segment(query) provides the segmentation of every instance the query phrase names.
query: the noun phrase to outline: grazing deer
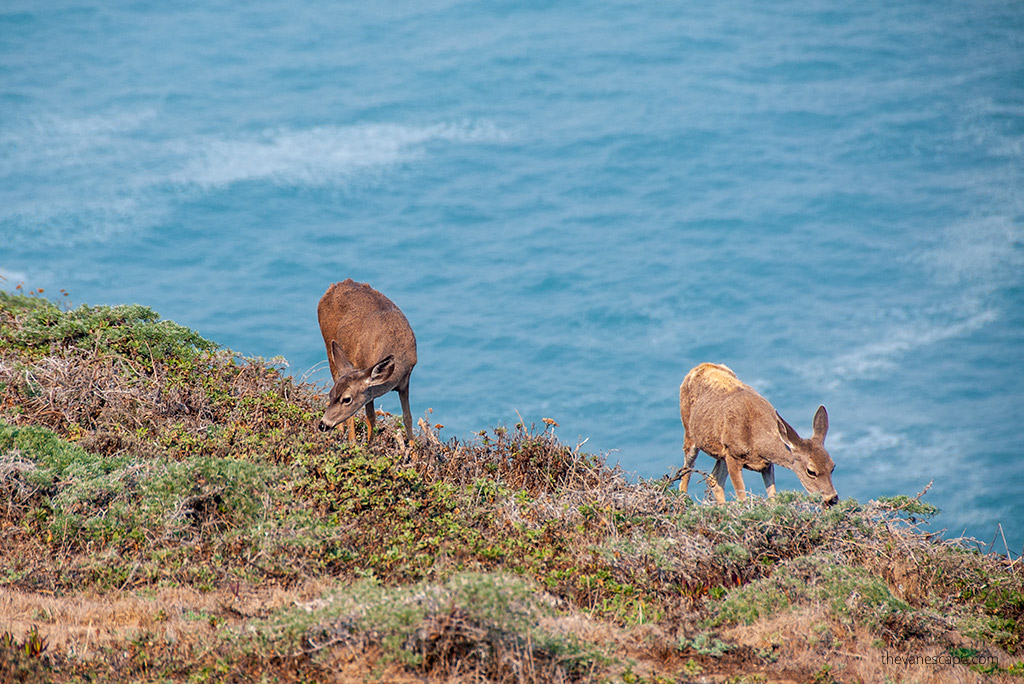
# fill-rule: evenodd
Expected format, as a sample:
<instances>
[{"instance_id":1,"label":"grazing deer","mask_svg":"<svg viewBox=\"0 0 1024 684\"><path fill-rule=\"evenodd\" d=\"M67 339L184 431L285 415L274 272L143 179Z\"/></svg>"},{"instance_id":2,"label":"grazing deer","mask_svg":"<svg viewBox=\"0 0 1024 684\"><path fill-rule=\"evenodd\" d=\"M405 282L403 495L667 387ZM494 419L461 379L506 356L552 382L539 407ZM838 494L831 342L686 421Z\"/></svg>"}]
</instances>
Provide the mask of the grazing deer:
<instances>
[{"instance_id":1,"label":"grazing deer","mask_svg":"<svg viewBox=\"0 0 1024 684\"><path fill-rule=\"evenodd\" d=\"M394 390L399 393L407 439L412 441L412 419L409 402L410 375L417 361L415 336L405 316L392 301L368 285L349 280L331 285L319 301L317 312L334 384L329 394L329 403L319 425L321 430L328 430L349 419L364 405L368 429L367 443L372 439L375 422L374 399ZM355 424L349 421L349 440L355 440Z\"/></svg>"},{"instance_id":2,"label":"grazing deer","mask_svg":"<svg viewBox=\"0 0 1024 684\"><path fill-rule=\"evenodd\" d=\"M685 493L699 449L715 458L712 487L718 503L725 503L724 480L727 471L740 501L745 500L746 496L742 475L742 468L760 472L770 498L775 496L774 464L793 470L809 493L821 495L823 505L830 506L839 500L831 476L835 466L823 444L828 427L828 416L824 407L820 405L813 419L813 435L803 440L764 397L739 380L734 372L724 365L702 363L687 374L680 387L680 413L685 432L684 445L684 469L679 488Z\"/></svg>"}]
</instances>

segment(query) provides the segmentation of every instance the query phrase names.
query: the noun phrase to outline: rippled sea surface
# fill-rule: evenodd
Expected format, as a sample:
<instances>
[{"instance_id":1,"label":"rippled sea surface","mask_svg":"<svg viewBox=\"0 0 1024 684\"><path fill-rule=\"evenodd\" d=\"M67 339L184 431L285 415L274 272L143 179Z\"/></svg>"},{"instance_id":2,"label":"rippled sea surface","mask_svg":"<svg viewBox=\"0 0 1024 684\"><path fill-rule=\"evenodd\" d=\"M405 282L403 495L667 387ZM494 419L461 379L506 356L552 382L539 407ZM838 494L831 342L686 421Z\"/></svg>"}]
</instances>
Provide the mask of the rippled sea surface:
<instances>
[{"instance_id":1,"label":"rippled sea surface","mask_svg":"<svg viewBox=\"0 0 1024 684\"><path fill-rule=\"evenodd\" d=\"M944 510L931 527L992 542L1002 529L1013 552L1024 546L1024 28L1024 5L1017 1L712 3L444 1L373 3L43 3L8 0L0 9L0 277L0 286L67 290L73 304L141 303L243 354L286 358L295 376L326 381L315 304L329 283L350 277L373 284L401 306L417 332L420 360L412 382L412 409L461 439L489 426L555 419L559 436L645 477L658 477L682 464L677 388L688 369L702 361L724 362L768 398L804 434L819 403L829 408L836 489L861 501L933 486L926 499ZM747 475L748 488L763 494L759 476ZM779 486L800 488L787 472ZM381 407L399 411L393 393Z\"/></svg>"}]
</instances>

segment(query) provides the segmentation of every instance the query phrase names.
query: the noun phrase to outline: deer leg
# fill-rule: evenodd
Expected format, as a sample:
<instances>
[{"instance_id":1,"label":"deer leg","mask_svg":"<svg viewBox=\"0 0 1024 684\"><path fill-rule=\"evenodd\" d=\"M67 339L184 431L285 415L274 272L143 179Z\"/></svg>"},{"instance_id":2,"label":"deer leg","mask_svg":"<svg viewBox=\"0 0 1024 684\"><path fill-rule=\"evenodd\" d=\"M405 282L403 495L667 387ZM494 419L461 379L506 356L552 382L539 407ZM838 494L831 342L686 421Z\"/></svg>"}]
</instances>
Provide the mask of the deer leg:
<instances>
[{"instance_id":1,"label":"deer leg","mask_svg":"<svg viewBox=\"0 0 1024 684\"><path fill-rule=\"evenodd\" d=\"M746 501L746 496L745 488L742 476L742 465L738 460L727 457L726 461L729 474L731 479L739 501Z\"/></svg>"},{"instance_id":2,"label":"deer leg","mask_svg":"<svg viewBox=\"0 0 1024 684\"><path fill-rule=\"evenodd\" d=\"M349 436L349 442L356 442L356 437L355 418L351 417L346 420Z\"/></svg>"},{"instance_id":3,"label":"deer leg","mask_svg":"<svg viewBox=\"0 0 1024 684\"><path fill-rule=\"evenodd\" d=\"M697 455L699 450L693 442L688 439L684 439L684 471L681 477L679 485L679 491L686 495L688 488L688 484Z\"/></svg>"},{"instance_id":4,"label":"deer leg","mask_svg":"<svg viewBox=\"0 0 1024 684\"><path fill-rule=\"evenodd\" d=\"M775 486L774 468L773 464L769 463L767 468L761 473L767 492L767 496L774 499L776 491Z\"/></svg>"},{"instance_id":5,"label":"deer leg","mask_svg":"<svg viewBox=\"0 0 1024 684\"><path fill-rule=\"evenodd\" d=\"M410 443L413 439L412 430L412 418L409 400L409 383L407 379L404 385L398 389L401 404L403 413L403 420L407 439Z\"/></svg>"},{"instance_id":6,"label":"deer leg","mask_svg":"<svg viewBox=\"0 0 1024 684\"><path fill-rule=\"evenodd\" d=\"M372 399L365 405L365 409L367 428L367 445L369 445L374 435L375 421L376 415L375 413L374 402Z\"/></svg>"},{"instance_id":7,"label":"deer leg","mask_svg":"<svg viewBox=\"0 0 1024 684\"><path fill-rule=\"evenodd\" d=\"M724 459L717 459L712 472L712 481L711 485L717 504L724 504L726 500L723 483L725 479L727 471L726 463Z\"/></svg>"}]
</instances>

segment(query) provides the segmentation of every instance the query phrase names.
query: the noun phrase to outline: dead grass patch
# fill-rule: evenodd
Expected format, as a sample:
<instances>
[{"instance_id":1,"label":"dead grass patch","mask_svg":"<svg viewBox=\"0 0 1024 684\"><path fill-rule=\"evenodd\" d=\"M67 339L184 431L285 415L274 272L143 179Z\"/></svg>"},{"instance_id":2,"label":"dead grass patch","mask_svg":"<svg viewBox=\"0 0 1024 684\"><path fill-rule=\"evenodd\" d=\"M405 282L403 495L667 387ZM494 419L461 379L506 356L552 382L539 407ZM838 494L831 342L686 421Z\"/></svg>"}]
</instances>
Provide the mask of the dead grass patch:
<instances>
[{"instance_id":1,"label":"dead grass patch","mask_svg":"<svg viewBox=\"0 0 1024 684\"><path fill-rule=\"evenodd\" d=\"M262 617L318 596L333 584L324 580L315 580L293 587L269 586L238 583L209 592L203 592L185 586L166 587L140 593L48 595L0 587L0 623L17 638L22 638L34 628L45 638L51 650L85 660L94 659L106 649L118 648L143 637L166 643L186 643L196 650L212 642L222 627L241 627L249 620Z\"/></svg>"},{"instance_id":2,"label":"dead grass patch","mask_svg":"<svg viewBox=\"0 0 1024 684\"><path fill-rule=\"evenodd\" d=\"M652 682L696 678L712 681L749 674L773 680L912 678L944 671L869 664L881 649L910 649L931 641L921 656L1002 647L994 674L1014 671L1024 629L1024 586L1019 567L930 535L920 521L933 513L918 497L861 504L849 499L825 512L802 495L782 492L776 500L701 506L663 482L632 481L621 470L556 438L553 422L495 427L468 441L446 440L424 420L410 445L394 416L382 415L373 445L367 449L362 425L355 445L315 428L323 404L322 389L284 377L283 364L239 357L140 307L88 308L69 312L0 293L0 619L24 636L36 624L47 639L50 669L28 669L60 681L93 669L109 680L250 679L260 672L284 681L366 678L429 681L538 681L613 678ZM361 580L379 588L391 610L366 614L374 604L366 599L295 632L244 645L237 635L288 612L287 607L357 586ZM521 625L506 595L486 614L477 600L451 602L448 581L471 572L493 584L509 576L543 594L555 608ZM436 587L425 612L408 594L417 586ZM562 652L552 633L565 634L580 649ZM390 623L399 607L412 616L404 626Z\"/></svg>"},{"instance_id":3,"label":"dead grass patch","mask_svg":"<svg viewBox=\"0 0 1024 684\"><path fill-rule=\"evenodd\" d=\"M818 681L956 683L972 683L980 681L1019 681L1019 677L1004 673L984 673L970 666L979 662L1011 669L1015 662L1005 651L972 641L952 632L935 639L910 639L896 646L885 645L875 634L858 625L843 625L832 620L827 606L816 604L762 619L751 625L738 625L721 631L722 639L748 648L775 664L767 669L787 670L818 674ZM958 663L954 643L977 650L979 654L974 662L968 654Z\"/></svg>"}]
</instances>

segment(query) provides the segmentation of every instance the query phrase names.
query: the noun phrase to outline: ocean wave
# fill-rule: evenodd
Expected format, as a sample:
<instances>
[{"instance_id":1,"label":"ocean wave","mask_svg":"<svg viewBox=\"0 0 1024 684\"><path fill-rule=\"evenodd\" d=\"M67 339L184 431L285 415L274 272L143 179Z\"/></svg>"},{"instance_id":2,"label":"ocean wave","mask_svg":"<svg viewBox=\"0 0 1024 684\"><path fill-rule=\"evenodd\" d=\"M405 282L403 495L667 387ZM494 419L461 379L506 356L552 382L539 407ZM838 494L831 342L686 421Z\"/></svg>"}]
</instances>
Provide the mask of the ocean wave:
<instances>
[{"instance_id":1,"label":"ocean wave","mask_svg":"<svg viewBox=\"0 0 1024 684\"><path fill-rule=\"evenodd\" d=\"M156 180L148 170L154 151L152 143L137 136L156 115L154 110L146 110L74 118L56 115L41 115L22 121L8 122L0 131L0 196L0 232L10 244L19 240L46 245L57 244L70 246L90 242L101 242L145 220L153 220L153 211L141 194Z\"/></svg>"},{"instance_id":2,"label":"ocean wave","mask_svg":"<svg viewBox=\"0 0 1024 684\"><path fill-rule=\"evenodd\" d=\"M70 117L54 114L45 114L34 116L19 122L8 122L9 128L0 129L0 148L10 154L19 155L22 161L41 160L58 154L62 155L77 150L95 148L127 133L138 130L158 116L155 110L147 108L133 111L124 111L101 115Z\"/></svg>"},{"instance_id":3,"label":"ocean wave","mask_svg":"<svg viewBox=\"0 0 1024 684\"><path fill-rule=\"evenodd\" d=\"M954 224L941 231L932 245L907 258L908 263L915 264L930 281L936 301L945 296L946 302L921 310L879 312L875 320L896 319L881 327L874 339L813 363L801 365L798 370L803 376L832 390L851 380L878 378L897 367L900 358L918 349L967 336L1003 318L1008 302L999 290L1018 287L1024 279L1024 227L1007 216L994 215L969 219ZM864 329L877 328L877 323L864 321Z\"/></svg>"},{"instance_id":4,"label":"ocean wave","mask_svg":"<svg viewBox=\"0 0 1024 684\"><path fill-rule=\"evenodd\" d=\"M812 384L830 390L836 390L848 381L881 378L897 367L901 358L917 349L966 336L998 320L1000 312L994 307L981 306L980 302L964 302L959 313L938 313L916 320L911 319L882 330L874 340L818 362L802 363L792 369Z\"/></svg>"},{"instance_id":5,"label":"ocean wave","mask_svg":"<svg viewBox=\"0 0 1024 684\"><path fill-rule=\"evenodd\" d=\"M955 224L943 232L939 244L922 254L917 260L931 273L937 283L944 285L969 285L975 291L988 292L995 288L1019 282L1024 274L1024 227L1008 216L987 216Z\"/></svg>"},{"instance_id":6,"label":"ocean wave","mask_svg":"<svg viewBox=\"0 0 1024 684\"><path fill-rule=\"evenodd\" d=\"M422 157L427 144L437 141L457 143L497 142L507 138L494 125L468 123L442 124L421 127L384 124L359 125L343 127L325 126L304 130L282 129L245 137L208 139L197 143L194 156L170 179L175 183L211 189L247 181L267 181L278 185L321 186L337 185L365 171L404 163Z\"/></svg>"},{"instance_id":7,"label":"ocean wave","mask_svg":"<svg viewBox=\"0 0 1024 684\"><path fill-rule=\"evenodd\" d=\"M872 461L877 458L878 452L895 450L906 443L906 439L904 435L893 432L880 425L870 425L865 429L854 431L848 431L834 430L828 434L828 448L835 454L841 453L844 460L859 461Z\"/></svg>"},{"instance_id":8,"label":"ocean wave","mask_svg":"<svg viewBox=\"0 0 1024 684\"><path fill-rule=\"evenodd\" d=\"M283 186L332 187L367 178L379 183L384 170L425 158L432 143L467 144L502 143L510 136L492 123L470 121L424 125L370 124L346 126L321 126L304 129L284 128L248 135L161 137L159 117L153 109L77 118L44 116L0 128L0 181L6 188L0 195L0 232L6 240L65 246L105 242L123 234L147 229L164 219L173 207L189 198L244 182L265 182Z\"/></svg>"}]
</instances>

